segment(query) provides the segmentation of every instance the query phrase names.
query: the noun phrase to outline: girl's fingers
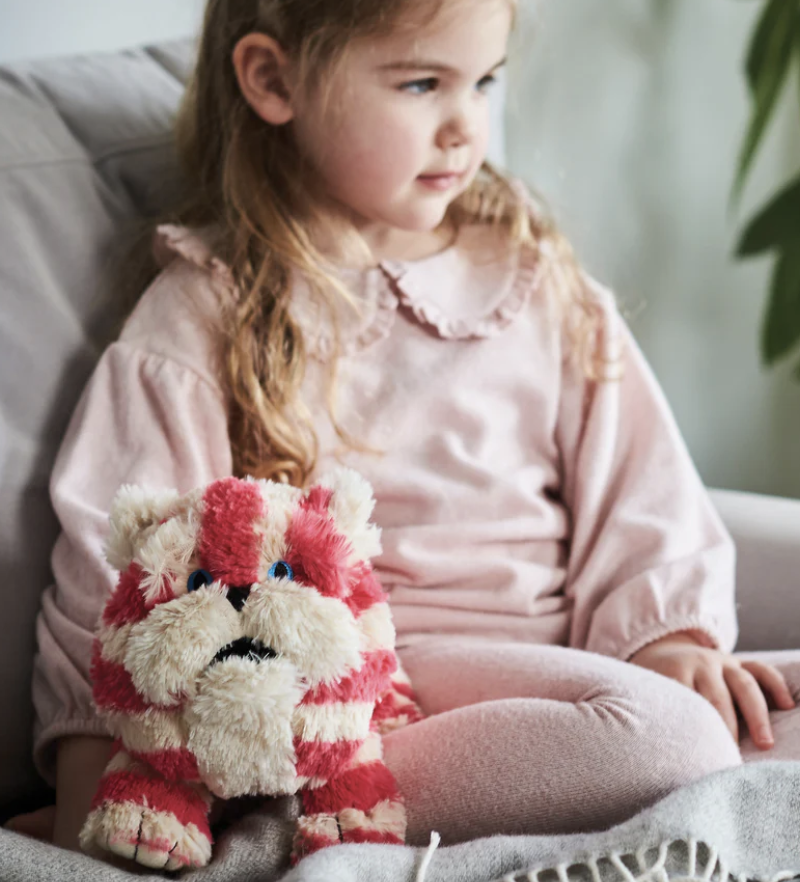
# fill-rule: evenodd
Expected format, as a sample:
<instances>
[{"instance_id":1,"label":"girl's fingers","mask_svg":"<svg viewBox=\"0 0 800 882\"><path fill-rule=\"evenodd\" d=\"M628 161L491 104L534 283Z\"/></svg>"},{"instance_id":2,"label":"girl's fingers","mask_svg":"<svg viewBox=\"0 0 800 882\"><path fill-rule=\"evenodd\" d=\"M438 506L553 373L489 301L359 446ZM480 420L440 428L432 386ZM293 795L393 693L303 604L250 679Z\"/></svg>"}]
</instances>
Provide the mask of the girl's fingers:
<instances>
[{"instance_id":1,"label":"girl's fingers","mask_svg":"<svg viewBox=\"0 0 800 882\"><path fill-rule=\"evenodd\" d=\"M740 666L750 672L760 684L764 688L772 695L778 708L782 710L790 710L796 708L796 703L782 673L771 665L758 661L742 661Z\"/></svg>"},{"instance_id":2,"label":"girl's fingers","mask_svg":"<svg viewBox=\"0 0 800 882\"><path fill-rule=\"evenodd\" d=\"M745 720L752 739L762 749L770 749L774 744L766 699L758 682L752 673L736 664L724 668L724 678Z\"/></svg>"},{"instance_id":3,"label":"girl's fingers","mask_svg":"<svg viewBox=\"0 0 800 882\"><path fill-rule=\"evenodd\" d=\"M5 824L5 828L24 835L47 841L52 841L55 813L55 806L47 806L32 812L10 818Z\"/></svg>"},{"instance_id":4,"label":"girl's fingers","mask_svg":"<svg viewBox=\"0 0 800 882\"><path fill-rule=\"evenodd\" d=\"M730 691L720 670L716 668L709 669L705 668L698 670L695 676L694 689L709 701L717 710L737 743L739 739L737 717Z\"/></svg>"}]
</instances>

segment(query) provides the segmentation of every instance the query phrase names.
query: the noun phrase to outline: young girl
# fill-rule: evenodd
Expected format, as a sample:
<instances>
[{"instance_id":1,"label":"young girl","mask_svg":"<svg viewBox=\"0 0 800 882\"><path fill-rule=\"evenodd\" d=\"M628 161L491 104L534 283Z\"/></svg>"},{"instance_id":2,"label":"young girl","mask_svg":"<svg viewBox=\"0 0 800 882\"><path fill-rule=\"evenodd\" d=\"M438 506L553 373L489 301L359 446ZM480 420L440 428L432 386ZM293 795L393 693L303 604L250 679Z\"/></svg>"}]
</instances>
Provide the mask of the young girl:
<instances>
[{"instance_id":1,"label":"young girl","mask_svg":"<svg viewBox=\"0 0 800 882\"><path fill-rule=\"evenodd\" d=\"M384 550L375 567L391 598L401 658L429 718L385 738L385 758L407 799L410 843L425 843L433 828L449 843L487 834L569 832L611 826L696 778L740 763L773 745L770 720L785 722L800 684L799 665L778 670L761 658L735 656L734 550L691 463L662 394L607 292L577 269L568 249L523 188L487 165L488 94L505 59L515 4L504 0L209 0L197 65L179 120L178 140L192 198L156 230L154 252L160 271L94 373L74 415L52 475L52 500L64 529L52 556L56 583L43 597L34 687L37 767L57 787L54 842L73 848L108 753L108 739L92 708L88 669L93 628L116 575L102 559L107 513L118 485L130 482L190 489L221 476L250 474L306 486L336 462L356 467L374 486ZM16 828L41 833L48 813L17 819ZM800 757L788 734L768 756Z\"/></svg>"}]
</instances>

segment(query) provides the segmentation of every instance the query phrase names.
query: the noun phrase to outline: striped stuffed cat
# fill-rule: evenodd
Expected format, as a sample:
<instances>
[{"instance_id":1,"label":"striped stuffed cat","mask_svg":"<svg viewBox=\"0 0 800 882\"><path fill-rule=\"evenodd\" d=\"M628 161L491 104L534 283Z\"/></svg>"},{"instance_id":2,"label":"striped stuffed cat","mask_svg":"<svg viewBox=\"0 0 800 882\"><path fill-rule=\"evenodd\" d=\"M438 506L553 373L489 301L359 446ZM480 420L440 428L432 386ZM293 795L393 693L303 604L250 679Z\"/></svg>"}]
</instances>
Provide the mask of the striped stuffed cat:
<instances>
[{"instance_id":1,"label":"striped stuffed cat","mask_svg":"<svg viewBox=\"0 0 800 882\"><path fill-rule=\"evenodd\" d=\"M422 717L394 651L395 634L387 601L369 561L381 551L379 529L369 521L375 503L369 483L354 471L340 468L307 491L264 480L227 478L184 495L126 485L119 490L112 507L106 557L120 575L98 626L92 669L94 700L116 742L81 834L81 846L90 853L106 850L148 866L171 870L208 864L213 846L208 817L214 800L247 795L301 794L303 810L295 832L292 860L338 842L404 843L405 811L393 777L382 761L381 734Z\"/></svg>"}]
</instances>

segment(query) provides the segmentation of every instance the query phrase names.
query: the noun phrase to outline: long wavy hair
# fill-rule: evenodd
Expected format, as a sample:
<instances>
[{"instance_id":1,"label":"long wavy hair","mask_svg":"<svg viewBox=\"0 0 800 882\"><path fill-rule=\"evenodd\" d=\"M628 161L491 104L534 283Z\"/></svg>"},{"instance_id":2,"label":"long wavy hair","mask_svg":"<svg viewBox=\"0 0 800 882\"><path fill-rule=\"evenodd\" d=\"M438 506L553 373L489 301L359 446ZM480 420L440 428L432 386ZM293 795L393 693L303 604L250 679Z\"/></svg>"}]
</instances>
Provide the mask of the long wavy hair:
<instances>
[{"instance_id":1,"label":"long wavy hair","mask_svg":"<svg viewBox=\"0 0 800 882\"><path fill-rule=\"evenodd\" d=\"M229 266L235 285L223 316L224 360L229 406L229 427L235 476L251 475L306 487L315 468L319 452L312 417L299 396L308 361L302 333L290 314L291 276L297 271L330 315L336 341L325 395L333 428L348 448L376 452L345 431L336 418L336 363L341 349L337 317L343 301L353 302L307 231L322 221L321 203L293 140L292 126L269 126L255 114L242 96L231 59L237 42L248 33L259 32L276 38L301 73L301 83L323 88L355 38L384 36L410 15L432 20L449 0L208 0L195 65L176 117L175 141L184 184L181 201L148 225L150 235L155 224L165 222L214 230L213 252ZM486 161L469 188L450 204L442 225L456 234L463 224L484 224L502 228L511 248L528 249L552 269L552 285L573 354L588 375L598 379L604 370L597 357L598 316L569 245L543 211L536 210L505 175ZM154 264L140 267L135 283L139 288L158 271ZM141 259L145 237L140 235L138 253Z\"/></svg>"}]
</instances>

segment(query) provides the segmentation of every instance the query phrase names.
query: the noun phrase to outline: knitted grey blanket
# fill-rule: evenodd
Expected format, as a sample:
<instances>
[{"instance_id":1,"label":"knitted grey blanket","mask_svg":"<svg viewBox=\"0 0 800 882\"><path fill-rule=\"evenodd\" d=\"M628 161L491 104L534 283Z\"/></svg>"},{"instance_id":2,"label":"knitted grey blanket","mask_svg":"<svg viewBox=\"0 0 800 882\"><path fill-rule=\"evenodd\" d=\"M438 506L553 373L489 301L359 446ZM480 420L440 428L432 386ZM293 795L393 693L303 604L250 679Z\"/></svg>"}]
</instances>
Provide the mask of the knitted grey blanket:
<instances>
[{"instance_id":1,"label":"knitted grey blanket","mask_svg":"<svg viewBox=\"0 0 800 882\"><path fill-rule=\"evenodd\" d=\"M230 823L217 839L213 864L202 870L181 873L180 882L678 882L744 882L751 879L775 882L800 876L800 762L759 761L709 776L674 793L620 825L603 832L557 836L497 836L448 847L417 849L397 846L345 845L325 849L288 871L287 860L297 802L292 799L270 801ZM0 831L0 881L5 882L49 882L53 880L78 880L82 882L129 882L136 879L164 879L153 871L129 872L4 831Z\"/></svg>"}]
</instances>

